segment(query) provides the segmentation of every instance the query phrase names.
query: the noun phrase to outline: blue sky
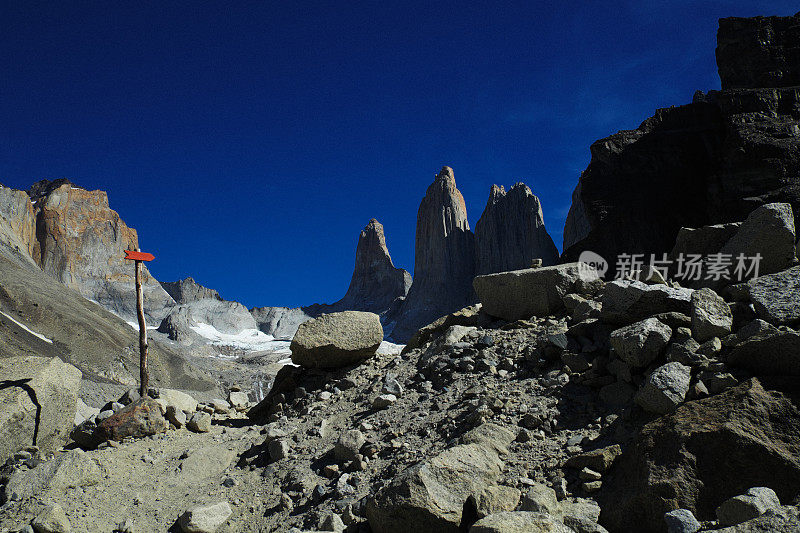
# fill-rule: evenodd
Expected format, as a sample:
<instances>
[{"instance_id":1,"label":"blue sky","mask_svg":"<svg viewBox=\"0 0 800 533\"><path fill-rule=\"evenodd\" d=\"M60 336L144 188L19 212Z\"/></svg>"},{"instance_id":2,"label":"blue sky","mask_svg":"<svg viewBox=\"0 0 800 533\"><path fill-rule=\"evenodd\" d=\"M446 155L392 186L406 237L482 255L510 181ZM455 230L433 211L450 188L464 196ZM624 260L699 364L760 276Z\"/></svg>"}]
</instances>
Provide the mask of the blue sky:
<instances>
[{"instance_id":1,"label":"blue sky","mask_svg":"<svg viewBox=\"0 0 800 533\"><path fill-rule=\"evenodd\" d=\"M717 19L725 16L792 15L797 3L777 1L577 2L226 2L0 2L0 183L23 189L38 179L65 177L86 188L108 190L111 205L139 234L142 248L157 255L150 270L163 281L189 276L246 305L300 305L340 299L349 284L358 234L372 216L383 222L394 264L412 270L417 207L428 185L441 165L452 165L474 229L492 185L525 181L542 200L547 227L559 247L571 192L589 160L589 144L621 129L635 128L657 108L689 103L695 90L719 89L714 56Z\"/></svg>"}]
</instances>

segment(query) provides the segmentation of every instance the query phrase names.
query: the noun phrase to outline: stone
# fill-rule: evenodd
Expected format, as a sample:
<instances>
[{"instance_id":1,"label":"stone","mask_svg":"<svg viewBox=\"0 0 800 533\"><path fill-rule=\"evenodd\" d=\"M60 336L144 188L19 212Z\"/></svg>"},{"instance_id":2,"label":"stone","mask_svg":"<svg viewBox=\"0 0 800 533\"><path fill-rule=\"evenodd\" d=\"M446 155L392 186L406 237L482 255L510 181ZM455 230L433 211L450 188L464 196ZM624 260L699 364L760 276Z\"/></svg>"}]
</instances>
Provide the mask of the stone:
<instances>
[{"instance_id":1,"label":"stone","mask_svg":"<svg viewBox=\"0 0 800 533\"><path fill-rule=\"evenodd\" d=\"M767 330L746 339L735 346L727 355L727 363L734 366L745 369L757 375L781 375L800 376L800 333L793 331L771 331Z\"/></svg>"},{"instance_id":2,"label":"stone","mask_svg":"<svg viewBox=\"0 0 800 533\"><path fill-rule=\"evenodd\" d=\"M473 285L482 305L482 310L490 315L510 321L530 318L532 316L547 316L565 310L563 299L567 294L583 292L582 287L599 279L597 272L589 266L582 263L568 263L554 266L490 274L475 277Z\"/></svg>"},{"instance_id":3,"label":"stone","mask_svg":"<svg viewBox=\"0 0 800 533\"><path fill-rule=\"evenodd\" d=\"M225 400L218 398L210 400L210 404L213 408L215 413L224 414L230 412L231 405Z\"/></svg>"},{"instance_id":4,"label":"stone","mask_svg":"<svg viewBox=\"0 0 800 533\"><path fill-rule=\"evenodd\" d=\"M361 447L366 443L366 438L360 430L347 430L341 434L334 447L334 455L338 461L343 462L355 460L360 451Z\"/></svg>"},{"instance_id":5,"label":"stone","mask_svg":"<svg viewBox=\"0 0 800 533\"><path fill-rule=\"evenodd\" d=\"M691 298L693 293L691 289L669 287L662 285L648 285L638 281L618 280L606 284L601 301L602 305L599 317L605 322L622 325L630 324L657 314L675 312L687 315L691 315Z\"/></svg>"},{"instance_id":6,"label":"stone","mask_svg":"<svg viewBox=\"0 0 800 533\"><path fill-rule=\"evenodd\" d=\"M87 420L97 416L100 412L100 409L94 408L87 405L81 398L77 398L76 405L76 411L74 421L74 425L78 426Z\"/></svg>"},{"instance_id":7,"label":"stone","mask_svg":"<svg viewBox=\"0 0 800 533\"><path fill-rule=\"evenodd\" d=\"M465 504L469 497L495 484L502 470L502 463L493 449L472 443L454 446L429 459L410 467L392 480L387 486L367 501L366 515L370 526L375 533L387 533L434 530L455 533L459 531Z\"/></svg>"},{"instance_id":8,"label":"stone","mask_svg":"<svg viewBox=\"0 0 800 533\"><path fill-rule=\"evenodd\" d=\"M800 265L784 271L759 277L749 281L746 285L746 291L759 317L775 325L781 325L796 326L800 325L800 284Z\"/></svg>"},{"instance_id":9,"label":"stone","mask_svg":"<svg viewBox=\"0 0 800 533\"><path fill-rule=\"evenodd\" d=\"M694 338L700 342L704 342L714 337L723 337L731 332L733 321L733 317L729 307L724 300L711 289L704 288L693 292L691 299L691 312L692 330Z\"/></svg>"},{"instance_id":10,"label":"stone","mask_svg":"<svg viewBox=\"0 0 800 533\"><path fill-rule=\"evenodd\" d=\"M206 433L211 431L212 419L211 414L204 412L196 412L191 417L187 423L187 428L192 431L199 433Z\"/></svg>"},{"instance_id":11,"label":"stone","mask_svg":"<svg viewBox=\"0 0 800 533\"><path fill-rule=\"evenodd\" d=\"M617 444L572 456L565 462L565 467L579 469L588 468L601 473L605 473L622 453L621 447Z\"/></svg>"},{"instance_id":12,"label":"stone","mask_svg":"<svg viewBox=\"0 0 800 533\"><path fill-rule=\"evenodd\" d=\"M524 183L517 183L506 192L502 186L492 185L486 206L475 227L475 248L477 263L477 274L484 274L511 271L530 267L534 259L539 259L542 266L556 265L559 258L558 250L546 230L540 201Z\"/></svg>"},{"instance_id":13,"label":"stone","mask_svg":"<svg viewBox=\"0 0 800 533\"><path fill-rule=\"evenodd\" d=\"M681 227L676 238L675 244L669 255L670 261L677 261L682 253L685 259L689 254L704 256L708 256L712 254L719 253L722 248L741 226L741 222L735 222L731 223L711 225L695 228Z\"/></svg>"},{"instance_id":14,"label":"stone","mask_svg":"<svg viewBox=\"0 0 800 533\"><path fill-rule=\"evenodd\" d=\"M178 522L181 528L184 533L213 533L226 522L233 512L228 502L219 502L219 503L200 506L188 510L180 517Z\"/></svg>"},{"instance_id":15,"label":"stone","mask_svg":"<svg viewBox=\"0 0 800 533\"><path fill-rule=\"evenodd\" d=\"M222 301L222 299L217 291L203 286L199 284L191 277L173 282L159 282L165 291L170 295L177 304L182 304L205 299L210 299Z\"/></svg>"},{"instance_id":16,"label":"stone","mask_svg":"<svg viewBox=\"0 0 800 533\"><path fill-rule=\"evenodd\" d=\"M378 410L387 408L394 404L397 400L397 397L393 394L381 394L373 400L372 404L372 408Z\"/></svg>"},{"instance_id":17,"label":"stone","mask_svg":"<svg viewBox=\"0 0 800 533\"><path fill-rule=\"evenodd\" d=\"M466 432L461 438L461 444L478 444L493 450L500 455L504 455L508 454L508 447L515 439L515 435L513 431L497 424L491 423L484 423Z\"/></svg>"},{"instance_id":18,"label":"stone","mask_svg":"<svg viewBox=\"0 0 800 533\"><path fill-rule=\"evenodd\" d=\"M737 385L738 381L733 375L729 373L706 371L698 375L699 381L703 383L706 389L709 394L717 394Z\"/></svg>"},{"instance_id":19,"label":"stone","mask_svg":"<svg viewBox=\"0 0 800 533\"><path fill-rule=\"evenodd\" d=\"M278 439L269 440L267 447L270 458L273 461L278 461L289 457L290 449L289 442L285 439Z\"/></svg>"},{"instance_id":20,"label":"stone","mask_svg":"<svg viewBox=\"0 0 800 533\"><path fill-rule=\"evenodd\" d=\"M184 427L187 423L187 417L185 412L176 408L176 407L171 405L167 407L166 413L166 417L169 422L178 429Z\"/></svg>"},{"instance_id":21,"label":"stone","mask_svg":"<svg viewBox=\"0 0 800 533\"><path fill-rule=\"evenodd\" d=\"M441 343L447 345L453 345L462 341L469 334L477 330L477 328L473 327L457 325L453 325L448 328L441 337Z\"/></svg>"},{"instance_id":22,"label":"stone","mask_svg":"<svg viewBox=\"0 0 800 533\"><path fill-rule=\"evenodd\" d=\"M0 463L26 446L36 445L45 453L53 451L66 443L76 417L76 411L81 382L81 371L57 358L27 357L0 358L0 381L5 385L0 391Z\"/></svg>"},{"instance_id":23,"label":"stone","mask_svg":"<svg viewBox=\"0 0 800 533\"><path fill-rule=\"evenodd\" d=\"M443 167L427 190L418 210L415 241L414 280L396 315L396 325L391 333L396 342L405 342L421 327L441 317L475 303L472 282L475 272L475 250L474 235L470 230L464 198L457 188L453 171L450 167Z\"/></svg>"},{"instance_id":24,"label":"stone","mask_svg":"<svg viewBox=\"0 0 800 533\"><path fill-rule=\"evenodd\" d=\"M767 487L751 487L745 494L736 496L725 501L716 509L716 515L720 526L729 526L736 525L751 519L759 517L769 511L773 511L778 510L781 506L779 499L773 490Z\"/></svg>"},{"instance_id":25,"label":"stone","mask_svg":"<svg viewBox=\"0 0 800 533\"><path fill-rule=\"evenodd\" d=\"M44 508L34 519L31 525L36 533L72 533L73 529L70 523L62 508L57 504L53 503L47 503Z\"/></svg>"},{"instance_id":26,"label":"stone","mask_svg":"<svg viewBox=\"0 0 800 533\"><path fill-rule=\"evenodd\" d=\"M309 368L336 368L357 364L374 355L383 338L383 329L378 316L372 313L353 311L328 314L301 324L291 342L292 359L293 363Z\"/></svg>"},{"instance_id":27,"label":"stone","mask_svg":"<svg viewBox=\"0 0 800 533\"><path fill-rule=\"evenodd\" d=\"M100 483L102 475L96 459L81 450L71 450L57 455L51 460L41 464L35 468L27 470L17 470L3 488L3 502L12 499L24 499L35 496L40 496L48 491L63 492L70 488L91 486Z\"/></svg>"},{"instance_id":28,"label":"stone","mask_svg":"<svg viewBox=\"0 0 800 533\"><path fill-rule=\"evenodd\" d=\"M180 465L180 482L190 486L206 483L211 480L217 481L230 466L236 456L236 451L229 449L226 445L220 444L204 445L200 448L187 450Z\"/></svg>"},{"instance_id":29,"label":"stone","mask_svg":"<svg viewBox=\"0 0 800 533\"><path fill-rule=\"evenodd\" d=\"M580 479L586 481L598 481L602 477L600 473L585 467L580 471L579 476Z\"/></svg>"},{"instance_id":30,"label":"stone","mask_svg":"<svg viewBox=\"0 0 800 533\"><path fill-rule=\"evenodd\" d=\"M485 517L478 521L469 529L469 533L574 533L573 530L549 515L541 513L522 511L514 511L512 512L500 512Z\"/></svg>"},{"instance_id":31,"label":"stone","mask_svg":"<svg viewBox=\"0 0 800 533\"><path fill-rule=\"evenodd\" d=\"M752 258L758 254L762 257L759 262L758 271L760 275L775 273L791 267L796 259L795 237L795 222L792 207L789 203L770 203L757 208L749 214L738 230L722 248L719 253L730 254L735 260L741 255L747 258Z\"/></svg>"},{"instance_id":32,"label":"stone","mask_svg":"<svg viewBox=\"0 0 800 533\"><path fill-rule=\"evenodd\" d=\"M800 462L796 459L800 440L799 378L752 378L718 395L680 405L674 413L657 418L644 425L609 472L603 476L603 489L597 497L602 510L600 522L611 531L624 530L631 523L637 523L641 531L660 531L664 529L664 514L675 509L690 509L700 521L714 519L716 508L725 500L755 486L769 486L783 502L790 500L800 491Z\"/></svg>"},{"instance_id":33,"label":"stone","mask_svg":"<svg viewBox=\"0 0 800 533\"><path fill-rule=\"evenodd\" d=\"M598 521L601 511L600 507L594 500L583 498L569 498L560 502L561 510L565 524L569 523L575 520L582 523L586 522L595 523Z\"/></svg>"},{"instance_id":34,"label":"stone","mask_svg":"<svg viewBox=\"0 0 800 533\"><path fill-rule=\"evenodd\" d=\"M664 520L666 522L668 533L695 533L701 529L701 525L694 516L690 510L686 509L678 509L665 513Z\"/></svg>"},{"instance_id":35,"label":"stone","mask_svg":"<svg viewBox=\"0 0 800 533\"><path fill-rule=\"evenodd\" d=\"M402 396L403 392L403 388L399 381L397 380L395 376L390 374L385 377L381 390L382 394L390 394L396 397Z\"/></svg>"},{"instance_id":36,"label":"stone","mask_svg":"<svg viewBox=\"0 0 800 533\"><path fill-rule=\"evenodd\" d=\"M679 404L683 402L689 389L691 378L691 368L677 362L669 362L655 369L647 379L635 398L636 403L647 411L662 414L667 414L673 412Z\"/></svg>"},{"instance_id":37,"label":"stone","mask_svg":"<svg viewBox=\"0 0 800 533\"><path fill-rule=\"evenodd\" d=\"M477 497L471 496L467 503L474 505L478 517L482 518L493 513L505 511L513 511L519 503L521 494L519 490L514 488L500 485L488 487L478 494Z\"/></svg>"},{"instance_id":38,"label":"stone","mask_svg":"<svg viewBox=\"0 0 800 533\"><path fill-rule=\"evenodd\" d=\"M474 327L478 325L480 312L481 308L481 304L476 304L459 310L446 316L441 317L433 322L420 328L408 341L403 351L404 354L413 349L421 347L434 339L452 326L457 325L470 327Z\"/></svg>"},{"instance_id":39,"label":"stone","mask_svg":"<svg viewBox=\"0 0 800 533\"><path fill-rule=\"evenodd\" d=\"M519 507L520 511L528 511L548 514L557 517L561 517L561 508L554 490L546 485L539 483L535 483L524 495Z\"/></svg>"},{"instance_id":40,"label":"stone","mask_svg":"<svg viewBox=\"0 0 800 533\"><path fill-rule=\"evenodd\" d=\"M611 345L618 356L626 363L632 367L644 367L657 360L663 352L671 337L672 329L654 318L650 318L616 330L611 333L609 340Z\"/></svg>"},{"instance_id":41,"label":"stone","mask_svg":"<svg viewBox=\"0 0 800 533\"><path fill-rule=\"evenodd\" d=\"M228 403L236 410L239 411L245 410L249 404L249 400L248 396L246 392L238 391L233 391L229 393Z\"/></svg>"},{"instance_id":42,"label":"stone","mask_svg":"<svg viewBox=\"0 0 800 533\"><path fill-rule=\"evenodd\" d=\"M143 398L130 404L116 413L102 421L97 427L104 440L120 441L127 437L140 438L165 432L168 428L168 423L163 414L161 407L155 400L148 398Z\"/></svg>"},{"instance_id":43,"label":"stone","mask_svg":"<svg viewBox=\"0 0 800 533\"><path fill-rule=\"evenodd\" d=\"M161 388L157 390L155 398L160 399L165 401L168 407L173 405L176 409L190 413L194 413L197 409L198 403L191 395L174 389Z\"/></svg>"}]
</instances>

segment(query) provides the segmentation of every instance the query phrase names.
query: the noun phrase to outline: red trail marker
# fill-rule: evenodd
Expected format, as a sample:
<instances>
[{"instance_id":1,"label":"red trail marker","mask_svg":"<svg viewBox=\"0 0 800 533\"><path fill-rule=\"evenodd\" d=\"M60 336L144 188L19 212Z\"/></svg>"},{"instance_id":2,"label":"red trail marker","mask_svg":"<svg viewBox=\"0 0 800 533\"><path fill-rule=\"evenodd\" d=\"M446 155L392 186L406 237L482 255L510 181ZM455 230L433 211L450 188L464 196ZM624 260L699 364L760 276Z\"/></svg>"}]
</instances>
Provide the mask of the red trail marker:
<instances>
[{"instance_id":1,"label":"red trail marker","mask_svg":"<svg viewBox=\"0 0 800 533\"><path fill-rule=\"evenodd\" d=\"M125 259L135 261L135 285L137 300L137 315L139 326L140 364L140 394L142 398L147 397L148 393L149 376L147 364L148 349L146 324L143 307L143 295L141 278L142 266L142 261L151 261L155 258L152 254L139 251L125 250Z\"/></svg>"}]
</instances>

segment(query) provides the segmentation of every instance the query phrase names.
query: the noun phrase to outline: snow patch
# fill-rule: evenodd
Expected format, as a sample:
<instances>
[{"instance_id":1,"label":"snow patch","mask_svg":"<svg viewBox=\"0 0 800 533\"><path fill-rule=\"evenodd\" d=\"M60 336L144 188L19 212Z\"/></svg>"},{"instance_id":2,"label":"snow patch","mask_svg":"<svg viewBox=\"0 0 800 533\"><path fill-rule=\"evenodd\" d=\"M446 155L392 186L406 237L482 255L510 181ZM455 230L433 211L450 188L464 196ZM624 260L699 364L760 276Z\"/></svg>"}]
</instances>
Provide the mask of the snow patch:
<instances>
[{"instance_id":1,"label":"snow patch","mask_svg":"<svg viewBox=\"0 0 800 533\"><path fill-rule=\"evenodd\" d=\"M278 341L272 336L264 333L257 329L247 329L235 334L227 334L219 331L211 325L199 322L196 326L189 326L194 332L210 341L209 344L217 346L227 346L249 351L268 351L280 354L290 354L289 346L291 342L285 341Z\"/></svg>"},{"instance_id":2,"label":"snow patch","mask_svg":"<svg viewBox=\"0 0 800 533\"><path fill-rule=\"evenodd\" d=\"M13 322L18 326L24 330L46 342L51 344L54 342L48 338L43 335L32 330L9 315L4 312L0 311L0 315L1 314Z\"/></svg>"},{"instance_id":3,"label":"snow patch","mask_svg":"<svg viewBox=\"0 0 800 533\"><path fill-rule=\"evenodd\" d=\"M405 346L404 344L396 344L386 341L382 341L376 352L377 354L384 355L399 355L402 351Z\"/></svg>"}]
</instances>

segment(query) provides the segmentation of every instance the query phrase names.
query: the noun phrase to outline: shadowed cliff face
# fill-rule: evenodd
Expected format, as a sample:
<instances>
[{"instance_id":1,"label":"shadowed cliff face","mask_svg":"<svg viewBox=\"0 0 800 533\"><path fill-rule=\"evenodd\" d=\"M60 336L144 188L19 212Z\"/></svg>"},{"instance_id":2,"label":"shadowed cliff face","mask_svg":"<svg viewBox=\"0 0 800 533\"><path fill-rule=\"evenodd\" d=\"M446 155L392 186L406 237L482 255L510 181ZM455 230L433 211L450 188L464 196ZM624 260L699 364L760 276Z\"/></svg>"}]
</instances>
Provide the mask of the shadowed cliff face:
<instances>
[{"instance_id":1,"label":"shadowed cliff face","mask_svg":"<svg viewBox=\"0 0 800 533\"><path fill-rule=\"evenodd\" d=\"M800 214L800 107L800 88L785 86L800 84L794 55L800 45L800 16L745 19L724 19L720 22L717 55L724 90L696 94L692 104L659 110L636 130L623 131L594 143L591 148L592 158L573 194L573 202L565 225L563 262L576 260L582 250L594 250L613 263L620 253L662 254L671 250L680 227L695 227L741 220L759 205L772 202L791 203L796 217ZM757 43L753 40L759 35L764 38Z\"/></svg>"},{"instance_id":2,"label":"shadowed cliff face","mask_svg":"<svg viewBox=\"0 0 800 533\"><path fill-rule=\"evenodd\" d=\"M533 259L542 259L544 267L558 263L559 254L557 249L545 228L540 201L524 183L517 183L506 192L502 186L492 185L485 210L476 225L475 234L477 262L477 274L482 274L529 268Z\"/></svg>"},{"instance_id":3,"label":"shadowed cliff face","mask_svg":"<svg viewBox=\"0 0 800 533\"><path fill-rule=\"evenodd\" d=\"M471 285L475 272L475 247L474 236L469 228L465 203L463 197L457 188L453 171L450 167L444 167L427 190L418 211L416 232L414 281L400 309L392 338L404 341L420 327L448 313L471 304L476 300Z\"/></svg>"}]
</instances>

